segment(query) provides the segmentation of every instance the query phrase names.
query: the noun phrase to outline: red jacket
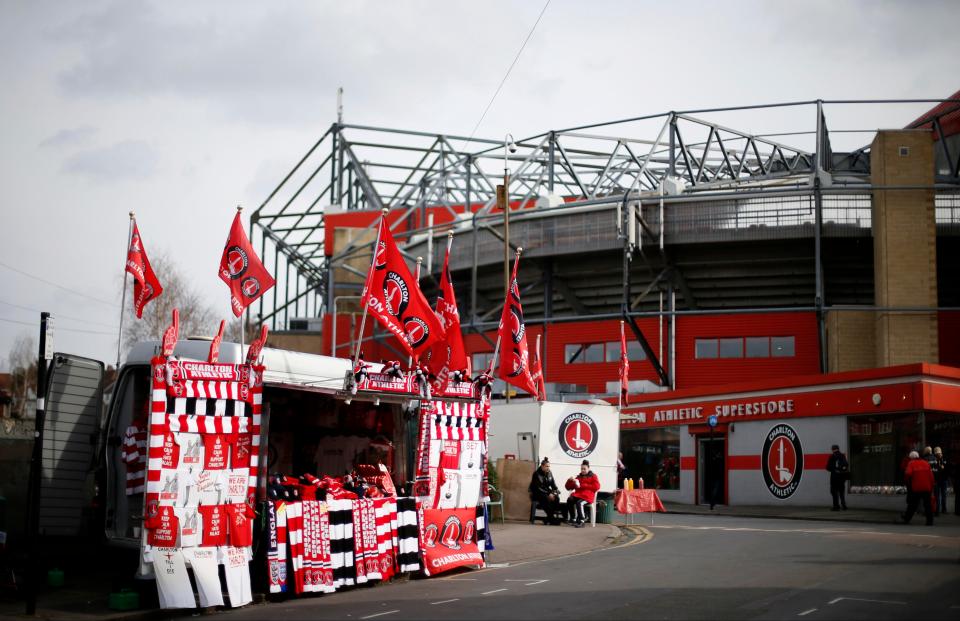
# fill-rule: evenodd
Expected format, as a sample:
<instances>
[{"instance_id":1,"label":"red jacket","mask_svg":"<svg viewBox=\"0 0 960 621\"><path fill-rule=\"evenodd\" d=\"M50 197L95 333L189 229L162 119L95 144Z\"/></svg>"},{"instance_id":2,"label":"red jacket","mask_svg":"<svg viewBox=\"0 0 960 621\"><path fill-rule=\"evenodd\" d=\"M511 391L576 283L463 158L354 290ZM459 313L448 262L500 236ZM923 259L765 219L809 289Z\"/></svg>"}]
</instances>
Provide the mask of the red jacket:
<instances>
[{"instance_id":1,"label":"red jacket","mask_svg":"<svg viewBox=\"0 0 960 621\"><path fill-rule=\"evenodd\" d=\"M600 483L598 477L591 470L586 474L578 474L576 478L581 485L571 493L572 497L584 500L589 503L593 503L597 492L600 488Z\"/></svg>"},{"instance_id":2,"label":"red jacket","mask_svg":"<svg viewBox=\"0 0 960 621\"><path fill-rule=\"evenodd\" d=\"M908 490L912 492L932 492L934 487L934 477L929 464L923 459L912 459L908 464L905 470L905 480Z\"/></svg>"}]
</instances>

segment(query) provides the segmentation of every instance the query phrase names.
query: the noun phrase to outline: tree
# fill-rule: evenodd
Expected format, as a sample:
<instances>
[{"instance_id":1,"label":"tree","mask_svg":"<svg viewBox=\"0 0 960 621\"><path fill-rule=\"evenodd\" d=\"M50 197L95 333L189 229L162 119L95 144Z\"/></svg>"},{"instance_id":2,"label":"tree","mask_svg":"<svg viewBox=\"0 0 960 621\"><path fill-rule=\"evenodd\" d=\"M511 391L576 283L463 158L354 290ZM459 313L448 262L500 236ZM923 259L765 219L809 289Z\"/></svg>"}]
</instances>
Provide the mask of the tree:
<instances>
[{"instance_id":1,"label":"tree","mask_svg":"<svg viewBox=\"0 0 960 621\"><path fill-rule=\"evenodd\" d=\"M132 299L133 289L132 282L128 283L126 316L124 320L123 339L124 350L128 351L135 343L146 340L159 340L171 321L173 308L180 309L180 337L185 338L192 335L214 335L218 325L214 311L205 301L205 296L193 288L180 269L168 255L160 253L151 258L151 264L163 287L163 294L148 303L144 309L142 319L137 319L133 309Z\"/></svg>"},{"instance_id":2,"label":"tree","mask_svg":"<svg viewBox=\"0 0 960 621\"><path fill-rule=\"evenodd\" d=\"M11 415L16 418L23 418L28 414L27 407L30 400L36 397L37 391L37 365L38 347L34 338L27 333L22 333L16 339L8 355L8 360L11 377Z\"/></svg>"}]
</instances>

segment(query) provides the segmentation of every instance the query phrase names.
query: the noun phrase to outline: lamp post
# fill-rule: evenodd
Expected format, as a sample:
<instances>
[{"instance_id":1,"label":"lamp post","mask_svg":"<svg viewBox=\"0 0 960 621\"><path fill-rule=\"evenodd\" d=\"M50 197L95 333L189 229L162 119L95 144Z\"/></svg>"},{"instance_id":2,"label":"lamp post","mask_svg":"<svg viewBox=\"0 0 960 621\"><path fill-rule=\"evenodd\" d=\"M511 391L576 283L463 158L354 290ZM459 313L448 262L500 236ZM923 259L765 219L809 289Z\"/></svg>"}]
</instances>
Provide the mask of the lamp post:
<instances>
[{"instance_id":1,"label":"lamp post","mask_svg":"<svg viewBox=\"0 0 960 621\"><path fill-rule=\"evenodd\" d=\"M517 147L514 141L512 134L506 133L504 141L504 172L502 190L498 192L498 201L503 212L504 216L504 280L505 284L504 299L509 294L510 280L510 252L509 215L510 211L509 200L509 181L510 173L508 165L508 152L513 153L517 152Z\"/></svg>"}]
</instances>

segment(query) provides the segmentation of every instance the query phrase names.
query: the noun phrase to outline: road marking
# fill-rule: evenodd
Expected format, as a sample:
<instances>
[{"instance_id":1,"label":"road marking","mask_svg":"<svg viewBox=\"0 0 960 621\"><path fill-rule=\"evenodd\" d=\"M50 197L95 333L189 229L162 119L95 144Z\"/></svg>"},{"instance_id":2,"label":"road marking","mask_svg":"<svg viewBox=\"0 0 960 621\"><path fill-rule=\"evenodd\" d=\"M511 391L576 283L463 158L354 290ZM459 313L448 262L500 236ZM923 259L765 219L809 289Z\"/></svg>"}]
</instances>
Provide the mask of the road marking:
<instances>
[{"instance_id":1,"label":"road marking","mask_svg":"<svg viewBox=\"0 0 960 621\"><path fill-rule=\"evenodd\" d=\"M392 614L399 612L399 610L391 610L393 611L388 611L374 614L362 617L359 618L362 620L369 619L381 616Z\"/></svg>"},{"instance_id":2,"label":"road marking","mask_svg":"<svg viewBox=\"0 0 960 621\"><path fill-rule=\"evenodd\" d=\"M504 582L521 582L525 583L525 586L532 586L547 582L550 580L548 579L535 579L527 578L525 579L505 579Z\"/></svg>"},{"instance_id":3,"label":"road marking","mask_svg":"<svg viewBox=\"0 0 960 621\"><path fill-rule=\"evenodd\" d=\"M454 602L459 600L459 598L453 598L455 599L442 600L442 601L433 602L429 605L436 605Z\"/></svg>"},{"instance_id":4,"label":"road marking","mask_svg":"<svg viewBox=\"0 0 960 621\"><path fill-rule=\"evenodd\" d=\"M805 616L819 609L815 608L812 608L812 609L807 610L800 613L799 612L797 616Z\"/></svg>"},{"instance_id":5,"label":"road marking","mask_svg":"<svg viewBox=\"0 0 960 621\"><path fill-rule=\"evenodd\" d=\"M874 603L904 605L908 603L900 601L880 600L860 598L848 597L839 597L827 603L828 605L832 605L839 602L844 600L853 601L869 602Z\"/></svg>"},{"instance_id":6,"label":"road marking","mask_svg":"<svg viewBox=\"0 0 960 621\"><path fill-rule=\"evenodd\" d=\"M479 579L475 578L455 577L450 577L446 578L442 578L441 580L456 581L476 581Z\"/></svg>"},{"instance_id":7,"label":"road marking","mask_svg":"<svg viewBox=\"0 0 960 621\"><path fill-rule=\"evenodd\" d=\"M550 581L547 579L543 579L541 580L537 580L533 582L527 583L525 583L525 586L532 586L547 582Z\"/></svg>"},{"instance_id":8,"label":"road marking","mask_svg":"<svg viewBox=\"0 0 960 621\"><path fill-rule=\"evenodd\" d=\"M499 588L501 589L497 589L486 592L481 593L481 595L486 595L509 590L506 588Z\"/></svg>"}]
</instances>

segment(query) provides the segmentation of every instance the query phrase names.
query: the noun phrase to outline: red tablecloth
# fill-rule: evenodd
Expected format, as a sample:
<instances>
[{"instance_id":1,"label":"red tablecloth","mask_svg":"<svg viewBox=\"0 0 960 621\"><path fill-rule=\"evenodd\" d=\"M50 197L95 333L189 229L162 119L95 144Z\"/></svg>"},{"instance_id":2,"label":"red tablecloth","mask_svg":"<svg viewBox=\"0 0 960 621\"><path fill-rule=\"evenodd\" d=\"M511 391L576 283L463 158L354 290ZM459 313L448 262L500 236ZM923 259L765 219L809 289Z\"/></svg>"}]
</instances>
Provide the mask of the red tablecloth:
<instances>
[{"instance_id":1,"label":"red tablecloth","mask_svg":"<svg viewBox=\"0 0 960 621\"><path fill-rule=\"evenodd\" d=\"M617 512L624 514L647 512L665 512L665 509L659 497L654 489L640 489L628 490L618 489L615 493L614 501Z\"/></svg>"}]
</instances>

